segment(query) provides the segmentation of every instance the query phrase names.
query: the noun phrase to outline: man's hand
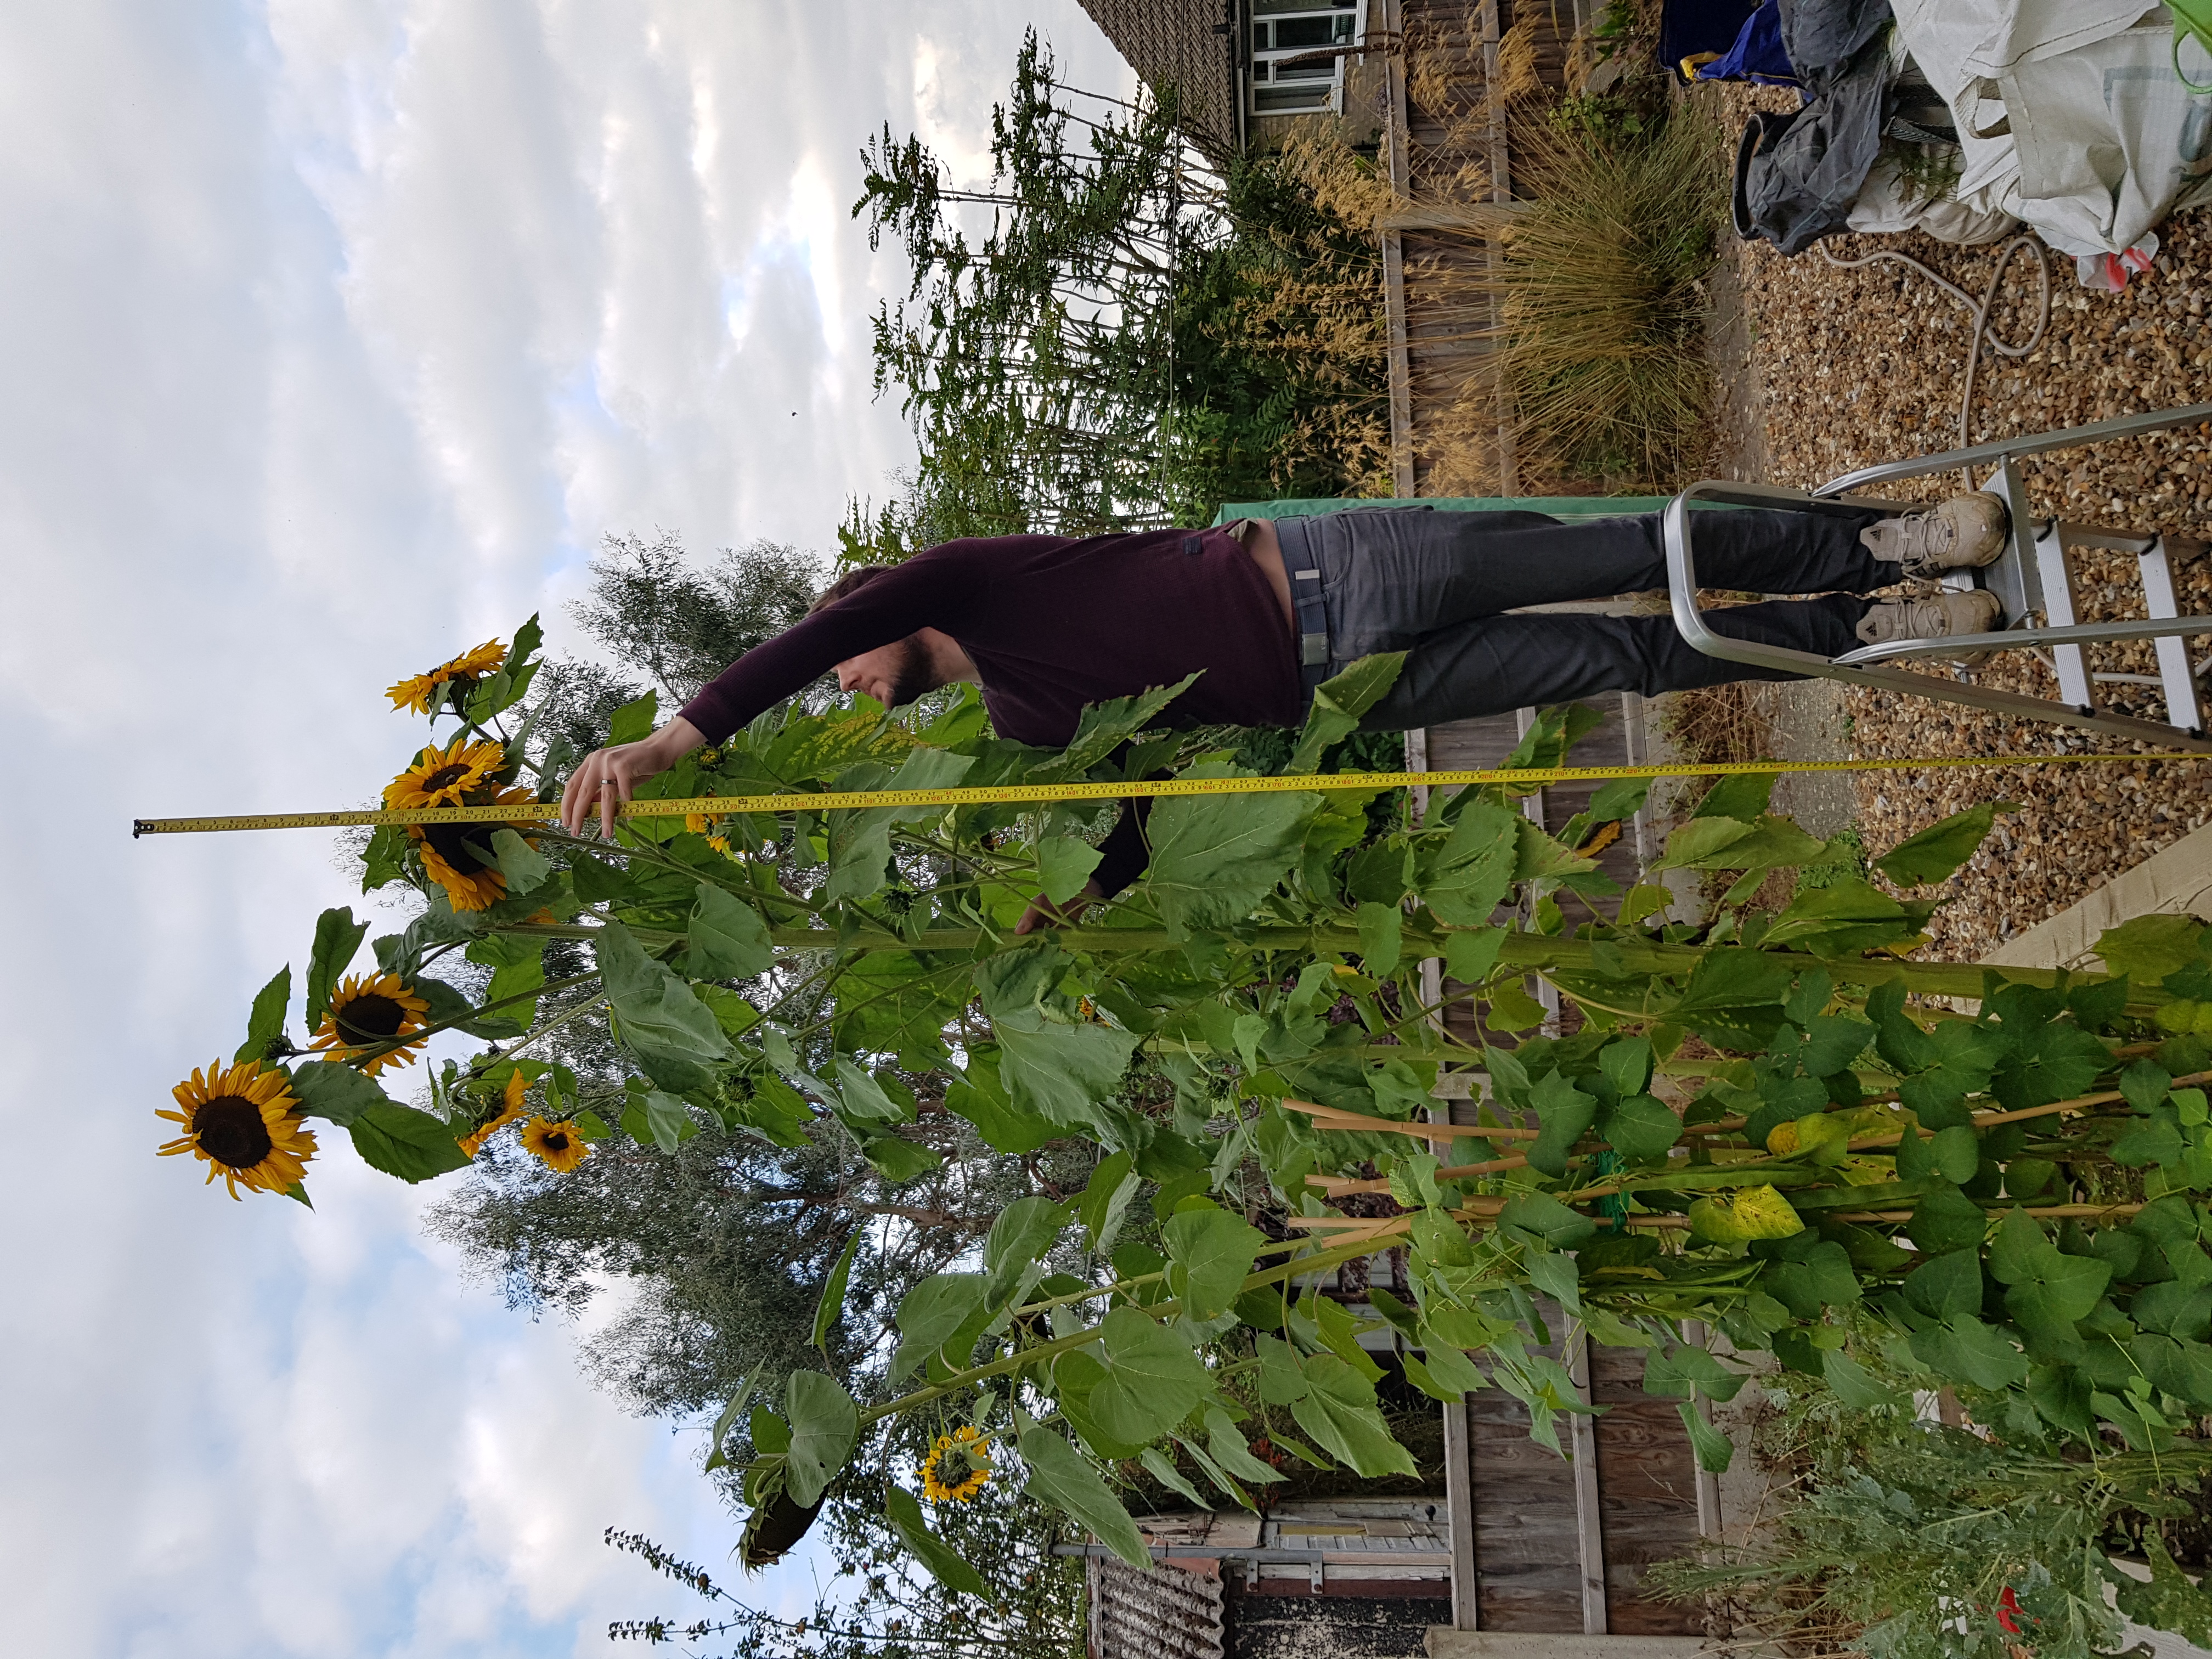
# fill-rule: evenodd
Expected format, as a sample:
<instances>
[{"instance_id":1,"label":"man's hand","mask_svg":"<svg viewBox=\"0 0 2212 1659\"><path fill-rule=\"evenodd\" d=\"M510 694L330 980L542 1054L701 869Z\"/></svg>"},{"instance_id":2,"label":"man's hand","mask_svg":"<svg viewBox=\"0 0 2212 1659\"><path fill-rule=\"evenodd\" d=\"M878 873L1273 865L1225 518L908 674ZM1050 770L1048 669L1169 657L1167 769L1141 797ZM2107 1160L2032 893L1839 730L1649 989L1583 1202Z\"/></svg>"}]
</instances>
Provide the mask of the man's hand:
<instances>
[{"instance_id":1,"label":"man's hand","mask_svg":"<svg viewBox=\"0 0 2212 1659\"><path fill-rule=\"evenodd\" d=\"M595 800L599 805L602 836L613 838L618 804L630 800L635 786L665 770L705 742L702 732L679 715L644 740L595 750L576 767L563 792L561 814L562 827L571 835L581 835Z\"/></svg>"},{"instance_id":2,"label":"man's hand","mask_svg":"<svg viewBox=\"0 0 2212 1659\"><path fill-rule=\"evenodd\" d=\"M1038 896L1031 903L1014 928L1016 935L1027 934L1043 926L1074 925L1091 904L1100 901L1104 896L1096 880L1087 882L1080 891L1059 906L1054 906L1042 895Z\"/></svg>"}]
</instances>

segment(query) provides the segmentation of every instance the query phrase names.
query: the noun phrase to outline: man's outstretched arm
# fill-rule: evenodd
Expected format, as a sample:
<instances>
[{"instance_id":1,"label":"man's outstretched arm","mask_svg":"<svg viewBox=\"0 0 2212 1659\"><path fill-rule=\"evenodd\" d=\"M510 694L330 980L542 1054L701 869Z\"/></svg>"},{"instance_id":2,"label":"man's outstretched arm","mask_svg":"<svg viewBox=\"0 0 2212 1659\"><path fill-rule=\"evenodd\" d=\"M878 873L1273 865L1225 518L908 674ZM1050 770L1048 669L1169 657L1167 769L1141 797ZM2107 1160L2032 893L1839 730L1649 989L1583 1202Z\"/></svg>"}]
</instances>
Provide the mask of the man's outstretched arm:
<instances>
[{"instance_id":1,"label":"man's outstretched arm","mask_svg":"<svg viewBox=\"0 0 2212 1659\"><path fill-rule=\"evenodd\" d=\"M635 786L666 769L706 741L701 732L680 714L644 739L601 749L586 757L574 771L562 793L561 817L563 828L569 835L580 835L595 800L599 807L602 836L612 839L619 803L631 800Z\"/></svg>"}]
</instances>

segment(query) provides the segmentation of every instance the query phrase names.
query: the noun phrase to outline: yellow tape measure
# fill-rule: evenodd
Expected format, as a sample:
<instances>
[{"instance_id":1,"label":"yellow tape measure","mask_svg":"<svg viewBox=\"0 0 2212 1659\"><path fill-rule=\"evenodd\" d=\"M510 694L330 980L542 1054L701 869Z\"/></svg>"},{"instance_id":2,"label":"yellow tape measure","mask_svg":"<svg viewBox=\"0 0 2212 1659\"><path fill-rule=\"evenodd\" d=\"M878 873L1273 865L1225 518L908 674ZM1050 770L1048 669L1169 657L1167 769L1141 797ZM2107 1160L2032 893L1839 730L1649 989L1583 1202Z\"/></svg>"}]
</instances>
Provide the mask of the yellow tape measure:
<instances>
[{"instance_id":1,"label":"yellow tape measure","mask_svg":"<svg viewBox=\"0 0 2212 1659\"><path fill-rule=\"evenodd\" d=\"M620 805L618 817L634 818L942 806L946 807L1315 791L1319 792L1505 784L1530 787L1562 782L1802 773L1971 769L2203 759L2202 756L2183 753L1926 757L1891 759L1391 772L1045 784L632 800ZM386 810L370 810L134 820L133 838L145 835L284 829L475 823L529 823L558 819L558 802Z\"/></svg>"}]
</instances>

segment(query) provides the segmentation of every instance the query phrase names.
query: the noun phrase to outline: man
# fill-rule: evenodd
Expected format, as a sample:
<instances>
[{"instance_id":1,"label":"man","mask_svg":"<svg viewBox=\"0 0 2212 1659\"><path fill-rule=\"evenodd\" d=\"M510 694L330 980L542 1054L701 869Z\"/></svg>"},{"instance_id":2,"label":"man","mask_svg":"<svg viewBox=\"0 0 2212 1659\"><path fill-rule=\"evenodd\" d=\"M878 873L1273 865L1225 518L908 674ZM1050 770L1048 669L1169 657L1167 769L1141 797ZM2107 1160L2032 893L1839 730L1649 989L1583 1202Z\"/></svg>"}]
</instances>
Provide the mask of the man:
<instances>
[{"instance_id":1,"label":"man","mask_svg":"<svg viewBox=\"0 0 2212 1659\"><path fill-rule=\"evenodd\" d=\"M617 802L696 747L721 740L834 665L841 685L894 708L955 680L978 683L1000 734L1038 747L1069 742L1084 707L1200 674L1163 717L1167 725L1301 725L1314 687L1366 654L1407 651L1401 678L1361 723L1367 731L1403 729L1626 690L1649 696L1739 679L1800 678L1705 656L1686 645L1668 616L1515 615L1519 607L1613 596L1666 585L1659 514L1564 524L1536 512L1457 513L1396 507L1088 538L1030 535L950 541L895 567L861 567L838 579L797 626L747 653L647 739L597 750L577 767L562 797L563 825L579 834L596 802L609 836ZM1714 631L1834 657L1865 643L1980 633L1999 624L1999 602L1985 591L1879 603L1859 596L1902 579L1989 564L2002 552L2007 520L2000 500L1984 492L1898 519L1745 509L1699 514L1699 574L1716 589L1821 595L1710 611ZM1106 841L1091 884L1059 919L1130 884L1147 862L1140 813L1127 811ZM1038 901L1018 931L1055 918Z\"/></svg>"}]
</instances>

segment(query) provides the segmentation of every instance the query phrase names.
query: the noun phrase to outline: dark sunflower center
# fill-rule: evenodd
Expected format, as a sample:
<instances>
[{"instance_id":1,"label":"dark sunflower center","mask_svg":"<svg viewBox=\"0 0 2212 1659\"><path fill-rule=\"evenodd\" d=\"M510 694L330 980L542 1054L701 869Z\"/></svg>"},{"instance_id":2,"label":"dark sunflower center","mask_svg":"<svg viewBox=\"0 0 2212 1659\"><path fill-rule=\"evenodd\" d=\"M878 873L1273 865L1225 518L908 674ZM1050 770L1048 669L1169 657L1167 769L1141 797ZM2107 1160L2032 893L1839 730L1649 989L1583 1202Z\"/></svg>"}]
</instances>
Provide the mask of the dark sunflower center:
<instances>
[{"instance_id":1,"label":"dark sunflower center","mask_svg":"<svg viewBox=\"0 0 2212 1659\"><path fill-rule=\"evenodd\" d=\"M442 824L426 825L424 839L457 873L467 876L496 866L489 848L490 836L499 825Z\"/></svg>"},{"instance_id":2,"label":"dark sunflower center","mask_svg":"<svg viewBox=\"0 0 2212 1659\"><path fill-rule=\"evenodd\" d=\"M264 1121L259 1107L242 1097L225 1096L212 1099L195 1111L192 1127L199 1149L213 1160L234 1169L249 1169L258 1164L272 1151L273 1140Z\"/></svg>"},{"instance_id":3,"label":"dark sunflower center","mask_svg":"<svg viewBox=\"0 0 2212 1659\"><path fill-rule=\"evenodd\" d=\"M544 1136L542 1144L549 1152L563 1152L570 1149L570 1139L565 1132L555 1131Z\"/></svg>"},{"instance_id":4,"label":"dark sunflower center","mask_svg":"<svg viewBox=\"0 0 2212 1659\"><path fill-rule=\"evenodd\" d=\"M352 1042L389 1038L398 1033L407 1012L394 999L378 994L368 994L352 1000L335 1016L339 1033Z\"/></svg>"},{"instance_id":5,"label":"dark sunflower center","mask_svg":"<svg viewBox=\"0 0 2212 1659\"><path fill-rule=\"evenodd\" d=\"M422 780L422 787L426 792L440 790L450 786L466 775L470 769L465 763L454 763L442 767Z\"/></svg>"}]
</instances>

